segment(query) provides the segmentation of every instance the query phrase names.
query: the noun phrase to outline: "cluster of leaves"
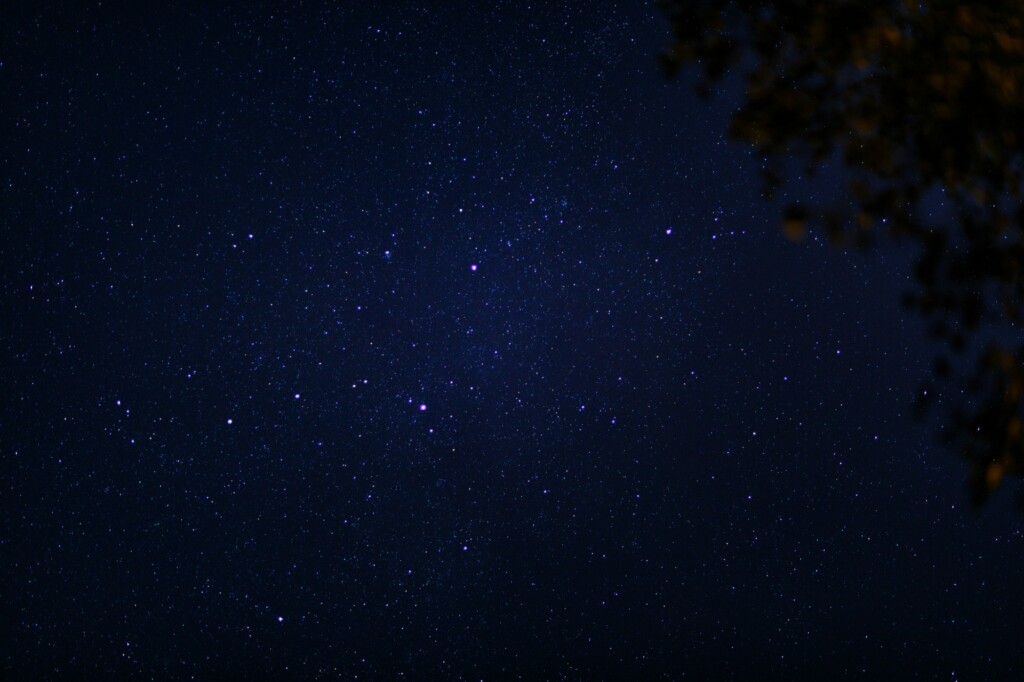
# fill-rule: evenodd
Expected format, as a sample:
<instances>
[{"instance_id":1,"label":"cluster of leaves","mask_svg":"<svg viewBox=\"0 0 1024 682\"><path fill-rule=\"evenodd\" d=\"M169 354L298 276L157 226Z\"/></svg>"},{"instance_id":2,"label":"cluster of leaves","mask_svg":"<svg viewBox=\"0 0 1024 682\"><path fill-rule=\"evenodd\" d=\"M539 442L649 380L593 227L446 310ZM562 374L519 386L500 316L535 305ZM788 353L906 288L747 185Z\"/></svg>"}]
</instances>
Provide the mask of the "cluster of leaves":
<instances>
[{"instance_id":1,"label":"cluster of leaves","mask_svg":"<svg viewBox=\"0 0 1024 682\"><path fill-rule=\"evenodd\" d=\"M1024 346L1018 338L1024 304L1024 5L1016 0L981 2L870 0L846 1L660 0L674 33L674 44L661 55L669 75L693 64L701 76L700 90L709 93L730 72L740 72L747 82L744 101L731 122L731 135L754 146L766 159L765 181L769 193L781 184L782 161L797 159L811 172L840 157L845 168L850 201L843 206L792 205L786 208L782 226L789 238L801 239L808 225L825 229L836 243L866 247L881 233L920 245L914 274L919 285L906 302L928 318L933 334L944 342L934 370L938 379L948 377L954 354L976 353L976 369L962 377L971 390L954 410L947 436L970 463L975 501L982 503L1007 475L1024 475ZM946 221L929 215L929 197L940 196ZM985 329L993 331L985 349L979 343Z\"/></svg>"}]
</instances>

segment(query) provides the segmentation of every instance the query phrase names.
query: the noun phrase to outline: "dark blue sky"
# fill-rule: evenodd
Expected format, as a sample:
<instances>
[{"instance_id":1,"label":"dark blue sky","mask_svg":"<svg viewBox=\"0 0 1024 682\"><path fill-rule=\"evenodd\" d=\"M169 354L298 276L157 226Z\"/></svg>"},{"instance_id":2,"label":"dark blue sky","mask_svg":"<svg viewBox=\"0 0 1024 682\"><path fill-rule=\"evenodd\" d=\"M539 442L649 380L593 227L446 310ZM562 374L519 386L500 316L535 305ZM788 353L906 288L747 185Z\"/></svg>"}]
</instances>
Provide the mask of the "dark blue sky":
<instances>
[{"instance_id":1,"label":"dark blue sky","mask_svg":"<svg viewBox=\"0 0 1024 682\"><path fill-rule=\"evenodd\" d=\"M840 254L815 238L793 245L779 235L778 207L762 202L755 160L723 137L735 96L697 101L687 81L666 82L654 58L671 36L651 3L385 3L352 9L255 4L172 9L16 2L0 9L0 211L3 497L0 664L4 679L355 679L657 679L1016 679L1021 673L1021 519L1006 490L978 514L966 506L964 467L909 410L932 357L920 324L898 304L911 285L906 253ZM829 195L829 177L794 193Z\"/></svg>"}]
</instances>

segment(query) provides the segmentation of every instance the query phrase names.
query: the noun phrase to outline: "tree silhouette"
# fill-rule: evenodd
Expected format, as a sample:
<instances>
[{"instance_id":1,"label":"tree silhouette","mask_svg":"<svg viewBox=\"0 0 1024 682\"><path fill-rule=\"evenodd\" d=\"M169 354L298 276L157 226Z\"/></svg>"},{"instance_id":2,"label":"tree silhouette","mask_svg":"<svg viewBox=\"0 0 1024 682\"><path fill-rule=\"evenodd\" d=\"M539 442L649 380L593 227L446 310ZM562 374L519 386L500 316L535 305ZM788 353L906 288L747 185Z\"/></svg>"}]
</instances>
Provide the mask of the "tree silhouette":
<instances>
[{"instance_id":1,"label":"tree silhouette","mask_svg":"<svg viewBox=\"0 0 1024 682\"><path fill-rule=\"evenodd\" d=\"M758 150L766 161L765 181L768 195L784 181L783 162L799 160L810 173L841 158L849 201L828 206L792 205L785 208L782 228L791 239L801 239L808 227L825 229L835 243L868 248L880 235L913 242L919 249L914 273L918 286L904 301L927 318L932 334L943 341L934 369L936 379L962 381L967 390L952 409L945 436L970 463L970 482L975 502L982 503L1007 475L1024 475L1024 346L1019 338L1024 301L1024 153L1024 5L1015 0L984 2L866 0L757 2L750 0L660 0L674 33L674 42L661 56L669 75L694 64L700 76L699 92L710 93L730 73L742 74L746 87L741 107L731 120L730 134ZM932 217L937 202L945 219ZM973 369L950 371L973 362Z\"/></svg>"}]
</instances>

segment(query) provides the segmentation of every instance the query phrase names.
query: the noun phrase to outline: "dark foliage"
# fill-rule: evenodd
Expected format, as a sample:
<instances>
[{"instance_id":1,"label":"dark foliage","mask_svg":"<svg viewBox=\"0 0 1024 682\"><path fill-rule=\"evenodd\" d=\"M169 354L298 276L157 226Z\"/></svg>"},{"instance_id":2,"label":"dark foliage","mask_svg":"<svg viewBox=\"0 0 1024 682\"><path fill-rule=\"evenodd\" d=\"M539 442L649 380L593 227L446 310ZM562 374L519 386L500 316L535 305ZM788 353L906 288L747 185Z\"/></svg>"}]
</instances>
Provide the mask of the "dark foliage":
<instances>
[{"instance_id":1,"label":"dark foliage","mask_svg":"<svg viewBox=\"0 0 1024 682\"><path fill-rule=\"evenodd\" d=\"M730 124L733 137L753 145L767 160L765 178L769 194L785 180L777 170L785 160L799 159L810 172L839 157L844 164L850 201L837 206L788 206L782 219L786 235L799 240L808 227L825 229L836 243L867 248L880 234L914 242L920 248L914 274L918 285L905 302L925 316L945 349L934 365L937 380L962 380L967 389L953 409L946 437L970 463L972 495L979 504L1009 475L1024 475L1024 350L1019 333L1024 303L1024 210L1021 199L1024 153L1024 7L1018 2L895 2L891 0L862 0L855 2L782 2L662 0L676 40L661 56L669 75L694 64L702 75L700 90L710 93L728 72L740 71L746 80L745 99ZM940 197L945 221L926 208L934 196ZM975 368L958 377L951 370L973 360Z\"/></svg>"}]
</instances>

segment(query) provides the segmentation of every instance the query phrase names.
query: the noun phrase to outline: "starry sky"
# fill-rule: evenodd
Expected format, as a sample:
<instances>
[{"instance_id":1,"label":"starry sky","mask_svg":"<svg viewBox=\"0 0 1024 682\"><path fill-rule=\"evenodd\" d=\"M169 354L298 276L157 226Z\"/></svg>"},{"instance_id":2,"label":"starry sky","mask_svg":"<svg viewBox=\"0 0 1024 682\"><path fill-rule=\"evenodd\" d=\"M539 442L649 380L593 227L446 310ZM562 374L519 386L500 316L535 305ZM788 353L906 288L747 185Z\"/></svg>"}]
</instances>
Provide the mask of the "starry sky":
<instances>
[{"instance_id":1,"label":"starry sky","mask_svg":"<svg viewBox=\"0 0 1024 682\"><path fill-rule=\"evenodd\" d=\"M815 237L793 244L780 235L778 207L761 199L757 159L726 139L727 118L739 103L735 83L709 102L695 98L690 77L666 81L655 57L671 41L667 23L649 2L248 3L160 6L15 1L0 8L0 328L2 488L0 670L4 679L908 679L1021 679L1022 518L1005 491L978 513L967 505L962 464L909 409L931 365L923 325L898 304L911 285L908 253L842 254ZM789 190L823 198L833 194L827 175Z\"/></svg>"}]
</instances>

